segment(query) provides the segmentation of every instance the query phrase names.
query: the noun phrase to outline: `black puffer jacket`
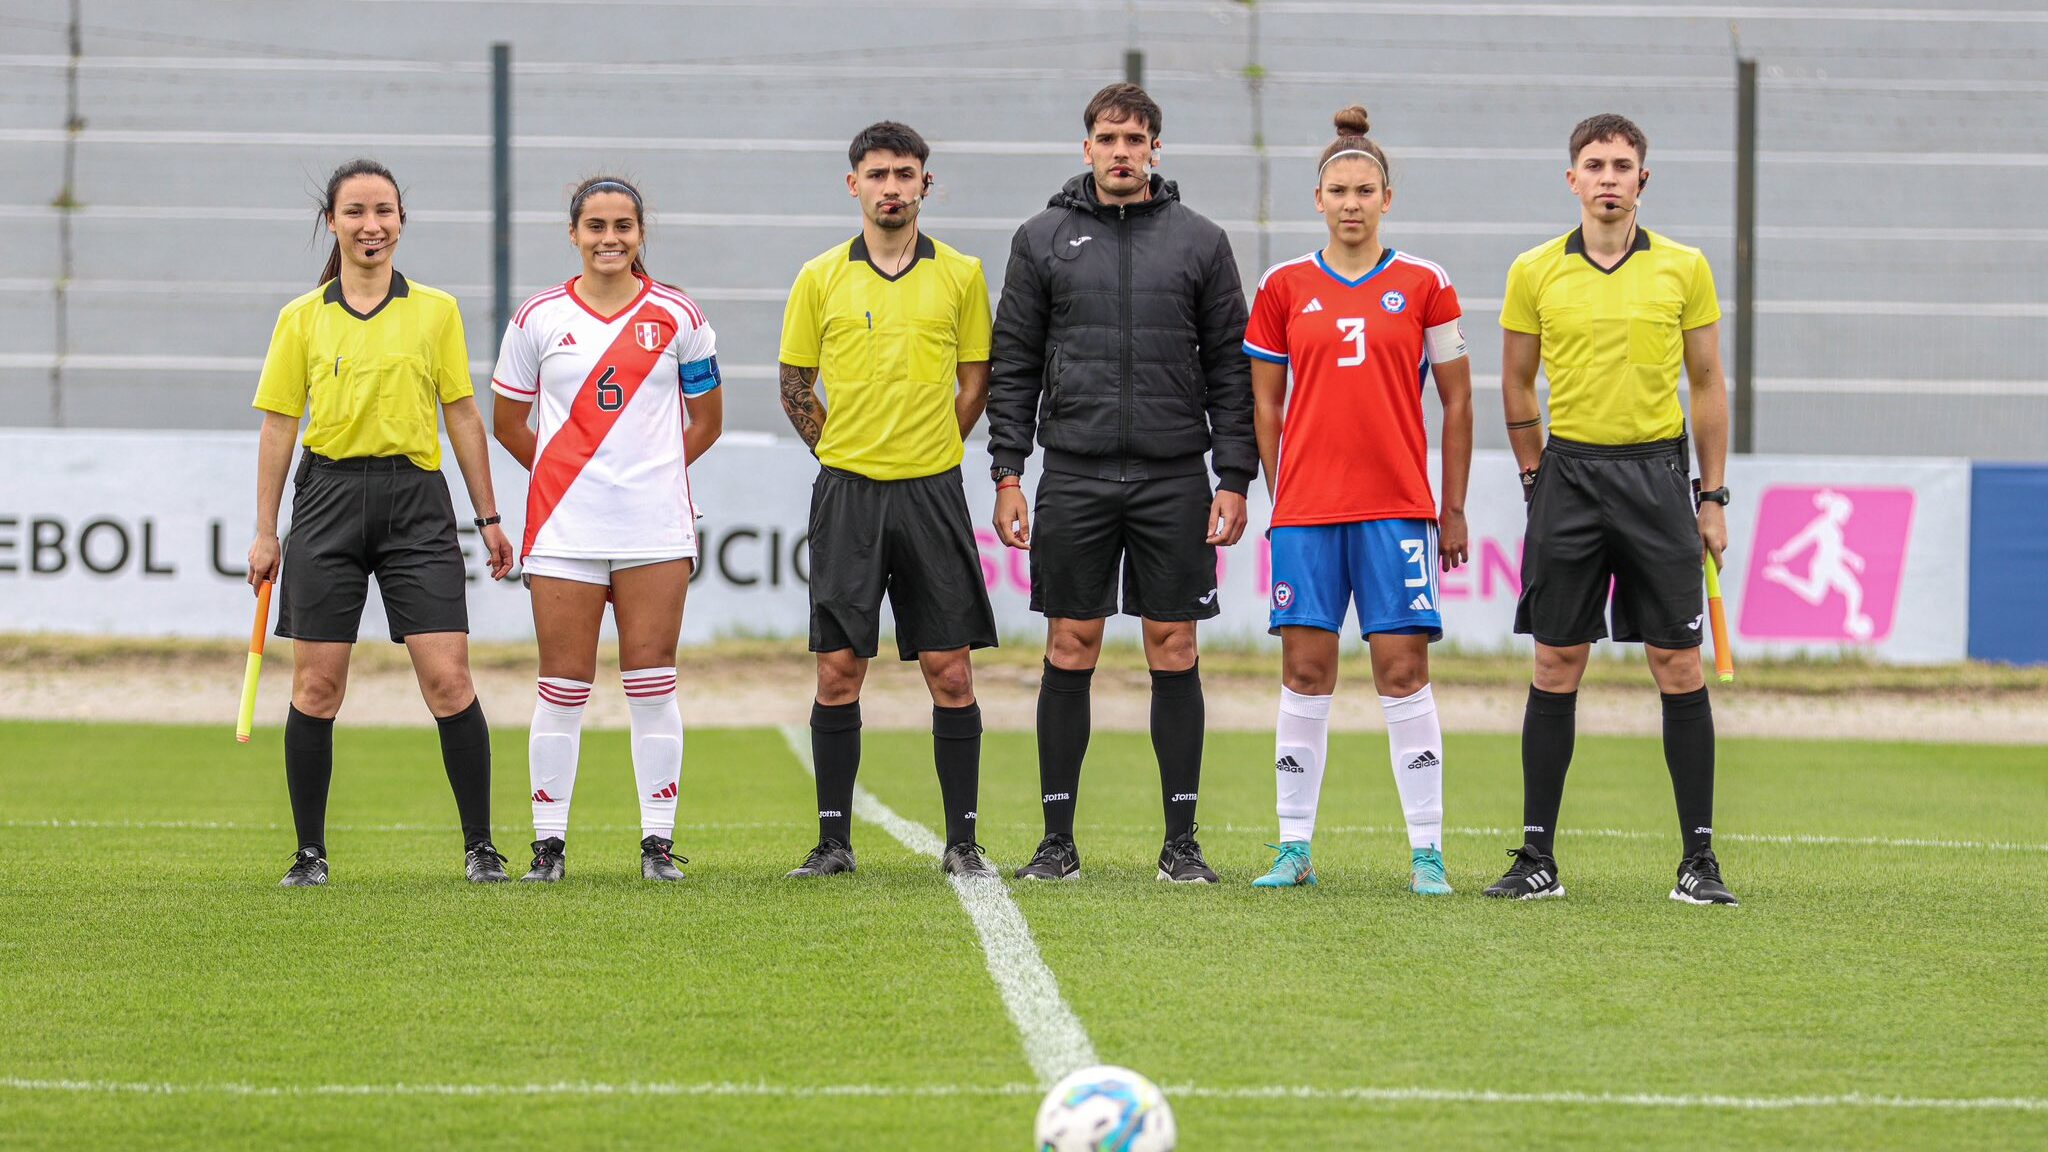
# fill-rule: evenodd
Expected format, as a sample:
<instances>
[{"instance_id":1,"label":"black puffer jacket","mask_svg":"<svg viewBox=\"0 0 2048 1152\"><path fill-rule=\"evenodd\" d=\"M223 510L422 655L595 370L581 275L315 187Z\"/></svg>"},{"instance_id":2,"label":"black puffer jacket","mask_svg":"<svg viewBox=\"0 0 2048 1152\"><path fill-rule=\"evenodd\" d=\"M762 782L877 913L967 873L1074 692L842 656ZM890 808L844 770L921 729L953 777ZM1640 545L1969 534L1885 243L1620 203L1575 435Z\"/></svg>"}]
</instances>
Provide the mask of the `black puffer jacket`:
<instances>
[{"instance_id":1,"label":"black puffer jacket","mask_svg":"<svg viewBox=\"0 0 2048 1152\"><path fill-rule=\"evenodd\" d=\"M1248 363L1241 347L1248 311L1228 237L1221 228L1181 203L1176 186L1154 175L1150 200L1126 206L1104 206L1096 197L1092 173L1075 177L1015 234L995 323L988 414L993 464L1022 471L1035 439L1046 448L1046 469L1121 480L1198 474L1210 449L1221 488L1244 494L1258 467Z\"/></svg>"}]
</instances>

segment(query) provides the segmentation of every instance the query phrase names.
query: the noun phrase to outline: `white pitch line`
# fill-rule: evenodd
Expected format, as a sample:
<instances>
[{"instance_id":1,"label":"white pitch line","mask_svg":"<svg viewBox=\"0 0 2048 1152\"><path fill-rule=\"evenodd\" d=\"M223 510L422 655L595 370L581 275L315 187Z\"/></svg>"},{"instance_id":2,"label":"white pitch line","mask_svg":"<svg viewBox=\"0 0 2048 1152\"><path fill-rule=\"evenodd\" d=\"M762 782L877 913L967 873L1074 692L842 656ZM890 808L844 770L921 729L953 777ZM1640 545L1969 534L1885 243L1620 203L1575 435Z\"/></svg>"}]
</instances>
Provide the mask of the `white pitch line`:
<instances>
[{"instance_id":1,"label":"white pitch line","mask_svg":"<svg viewBox=\"0 0 2048 1152\"><path fill-rule=\"evenodd\" d=\"M1098 1062L1088 1034L1061 994L1057 982L1037 948L1024 917L1000 880L974 880L952 877L952 888L975 926L985 952L986 965L1022 1041L1025 1055L1042 1087L1048 1087L1070 1072ZM855 787L853 815L881 827L912 852L937 859L946 847L940 837L928 828L900 816L864 788ZM787 725L780 730L789 749L808 774L816 775L806 731Z\"/></svg>"},{"instance_id":2,"label":"white pitch line","mask_svg":"<svg viewBox=\"0 0 2048 1152\"><path fill-rule=\"evenodd\" d=\"M1780 834L1721 832L1715 838L1724 842L1798 846L2048 853L2048 843L1937 838L1857 837L1816 834ZM288 824L223 821L130 821L70 820L56 818L35 820L0 820L0 828L20 830L36 829L218 831L274 832L291 828ZM679 823L678 828L707 832L807 828L812 824L798 821ZM449 830L445 824L329 825L329 831L356 834L387 833L437 833ZM1611 828L1563 829L1560 836L1629 840L1666 840L1671 833ZM1388 825L1338 825L1319 828L1324 835L1389 835L1405 833L1405 827ZM1520 828L1445 827L1446 835L1494 838L1520 836ZM1233 834L1264 834L1271 831L1269 825L1205 824L1211 831ZM1151 831L1154 826L1082 823L1080 829L1101 832ZM580 831L601 833L639 831L639 825L578 825ZM1019 822L1001 827L1037 830L1038 824Z\"/></svg>"},{"instance_id":3,"label":"white pitch line","mask_svg":"<svg viewBox=\"0 0 2048 1152\"><path fill-rule=\"evenodd\" d=\"M686 1083L569 1081L519 1084L430 1083L263 1085L236 1082L190 1083L16 1078L0 1078L0 1090L33 1093L96 1095L223 1096L242 1098L423 1097L467 1098L550 1097L860 1098L1032 1097L1044 1090L1036 1085L1013 1083L994 1085L929 1084L917 1085L858 1084L794 1085L739 1081ZM1582 1106L1689 1110L1777 1111L1834 1109L2011 1112L2048 1112L2048 1097L1918 1097L1864 1093L1781 1095L1540 1092L1524 1093L1419 1087L1219 1086L1168 1083L1160 1087L1168 1099L1319 1101L1536 1106Z\"/></svg>"},{"instance_id":4,"label":"white pitch line","mask_svg":"<svg viewBox=\"0 0 2048 1152\"><path fill-rule=\"evenodd\" d=\"M2048 854L2048 844L2004 841L1984 841L1938 838L1850 837L1814 834L1772 834L1715 832L1714 839L1722 842L1815 846L1998 851ZM1578 829L1561 828L1558 834L1568 838L1578 836L1627 840L1663 840L1675 838L1675 833L1603 828ZM1445 834L1494 837L1520 837L1524 830L1494 827L1446 827ZM1318 830L1328 834L1382 834L1405 833L1405 826L1337 826ZM1225 832L1271 831L1270 826L1222 825Z\"/></svg>"},{"instance_id":5,"label":"white pitch line","mask_svg":"<svg viewBox=\"0 0 2048 1152\"><path fill-rule=\"evenodd\" d=\"M0 828L13 829L152 830L273 832L293 828L286 824L225 821L113 821L46 819L0 821ZM327 832L354 833L438 833L454 831L452 824L327 825ZM769 822L733 822L679 823L676 828L691 831L779 830L813 826L807 822L791 821ZM588 833L641 832L640 824L625 824L579 825L576 830Z\"/></svg>"}]
</instances>

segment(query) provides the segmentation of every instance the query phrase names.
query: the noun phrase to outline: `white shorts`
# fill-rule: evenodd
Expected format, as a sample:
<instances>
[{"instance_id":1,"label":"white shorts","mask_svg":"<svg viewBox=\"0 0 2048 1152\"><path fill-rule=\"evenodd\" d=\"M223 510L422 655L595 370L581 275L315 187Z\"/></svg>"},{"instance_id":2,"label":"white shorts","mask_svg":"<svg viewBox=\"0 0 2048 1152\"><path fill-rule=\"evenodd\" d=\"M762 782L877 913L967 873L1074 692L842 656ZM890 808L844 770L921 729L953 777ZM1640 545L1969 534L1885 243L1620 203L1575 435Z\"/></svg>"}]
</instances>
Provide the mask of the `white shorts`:
<instances>
[{"instance_id":1,"label":"white shorts","mask_svg":"<svg viewBox=\"0 0 2048 1152\"><path fill-rule=\"evenodd\" d=\"M530 577L537 576L608 586L612 583L611 574L623 570L682 559L691 560L694 568L695 556L693 552L681 555L616 559L554 557L529 555L522 565L522 585L531 588Z\"/></svg>"}]
</instances>

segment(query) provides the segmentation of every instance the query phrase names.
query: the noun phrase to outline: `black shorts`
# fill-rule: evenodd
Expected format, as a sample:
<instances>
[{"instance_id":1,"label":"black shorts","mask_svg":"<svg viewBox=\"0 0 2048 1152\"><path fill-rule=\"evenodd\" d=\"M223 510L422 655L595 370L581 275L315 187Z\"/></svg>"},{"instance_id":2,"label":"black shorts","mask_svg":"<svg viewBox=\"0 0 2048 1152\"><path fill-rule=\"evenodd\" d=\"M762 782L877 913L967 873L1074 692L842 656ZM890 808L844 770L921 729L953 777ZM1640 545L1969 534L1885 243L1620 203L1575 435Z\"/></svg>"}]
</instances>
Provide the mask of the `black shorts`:
<instances>
[{"instance_id":1,"label":"black shorts","mask_svg":"<svg viewBox=\"0 0 2048 1152\"><path fill-rule=\"evenodd\" d=\"M1612 639L1678 650L1700 646L1703 608L1703 552L1691 490L1685 438L1631 445L1585 445L1552 437L1543 452L1529 509L1515 630L1552 647L1569 647L1609 636L1602 618L1612 581Z\"/></svg>"},{"instance_id":2,"label":"black shorts","mask_svg":"<svg viewBox=\"0 0 2048 1152\"><path fill-rule=\"evenodd\" d=\"M929 477L884 482L825 466L814 482L809 527L810 650L817 653L852 649L861 658L874 658L879 644L881 602L886 593L893 613L899 657L913 661L920 652L995 647L997 633L958 467Z\"/></svg>"},{"instance_id":3,"label":"black shorts","mask_svg":"<svg viewBox=\"0 0 2048 1152\"><path fill-rule=\"evenodd\" d=\"M1212 496L1206 475L1199 474L1132 481L1109 480L1048 470L1039 480L1031 537L1031 608L1050 617L1080 620L1102 619L1118 612L1117 577L1121 563L1122 612L1154 621L1191 621L1212 618L1220 611L1215 547L1207 542Z\"/></svg>"},{"instance_id":4,"label":"black shorts","mask_svg":"<svg viewBox=\"0 0 2048 1152\"><path fill-rule=\"evenodd\" d=\"M404 457L327 459L305 451L295 477L290 531L283 547L277 636L299 640L355 643L370 575L375 574L394 643L416 633L467 632L466 575L449 491L441 472L423 470Z\"/></svg>"}]
</instances>

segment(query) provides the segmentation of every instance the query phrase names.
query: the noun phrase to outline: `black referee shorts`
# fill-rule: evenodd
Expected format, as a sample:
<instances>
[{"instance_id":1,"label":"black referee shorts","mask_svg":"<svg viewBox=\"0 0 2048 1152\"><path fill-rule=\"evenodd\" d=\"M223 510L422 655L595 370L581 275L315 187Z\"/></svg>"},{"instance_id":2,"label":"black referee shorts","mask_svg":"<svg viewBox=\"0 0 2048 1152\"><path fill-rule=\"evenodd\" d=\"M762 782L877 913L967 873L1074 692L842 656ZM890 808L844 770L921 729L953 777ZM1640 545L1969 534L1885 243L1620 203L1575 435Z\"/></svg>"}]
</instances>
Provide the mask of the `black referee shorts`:
<instances>
[{"instance_id":1,"label":"black referee shorts","mask_svg":"<svg viewBox=\"0 0 2048 1152\"><path fill-rule=\"evenodd\" d=\"M467 632L466 577L451 498L441 472L423 470L404 457L329 459L303 451L295 480L291 528L283 547L277 636L299 640L355 643L366 598L368 577L375 574L394 643L416 633Z\"/></svg>"},{"instance_id":2,"label":"black referee shorts","mask_svg":"<svg viewBox=\"0 0 2048 1152\"><path fill-rule=\"evenodd\" d=\"M1206 620L1220 612L1215 547L1207 542L1212 496L1206 475L1200 473L1135 481L1119 481L1047 470L1038 481L1030 550L1031 608L1052 618L1088 620L1105 618L1118 612L1118 577L1120 568L1123 613L1161 622Z\"/></svg>"},{"instance_id":3,"label":"black referee shorts","mask_svg":"<svg viewBox=\"0 0 2048 1152\"><path fill-rule=\"evenodd\" d=\"M1554 648L1593 642L1609 635L1603 616L1612 582L1612 639L1678 650L1700 646L1703 608L1702 547L1691 489L1685 437L1632 445L1589 445L1551 437L1542 456L1529 509L1515 630Z\"/></svg>"},{"instance_id":4,"label":"black referee shorts","mask_svg":"<svg viewBox=\"0 0 2048 1152\"><path fill-rule=\"evenodd\" d=\"M883 481L824 466L814 483L809 528L810 651L823 653L851 649L861 658L873 658L878 652L881 602L886 594L893 612L899 658L914 661L920 652L995 647L997 635L958 467L929 477Z\"/></svg>"}]
</instances>

